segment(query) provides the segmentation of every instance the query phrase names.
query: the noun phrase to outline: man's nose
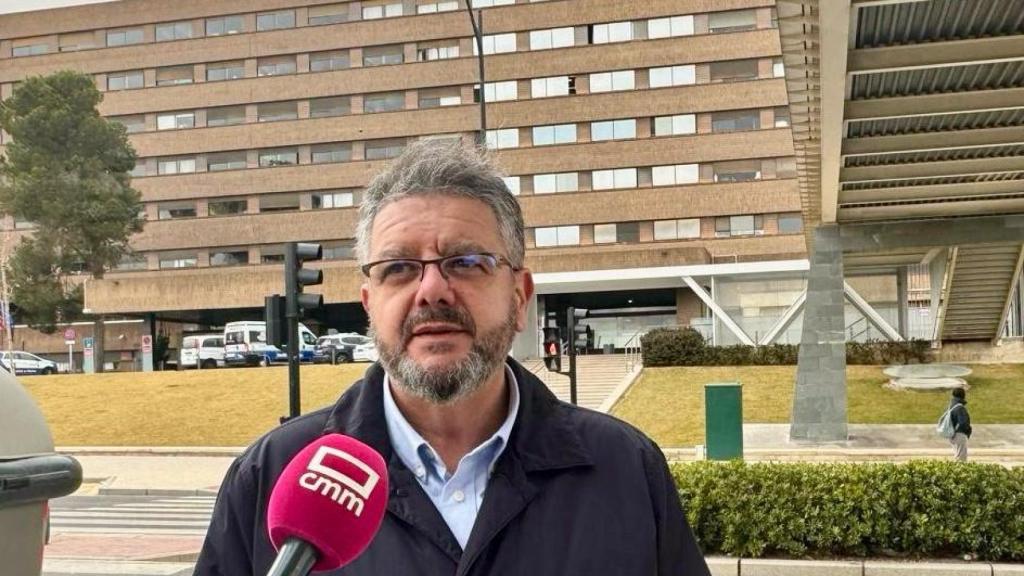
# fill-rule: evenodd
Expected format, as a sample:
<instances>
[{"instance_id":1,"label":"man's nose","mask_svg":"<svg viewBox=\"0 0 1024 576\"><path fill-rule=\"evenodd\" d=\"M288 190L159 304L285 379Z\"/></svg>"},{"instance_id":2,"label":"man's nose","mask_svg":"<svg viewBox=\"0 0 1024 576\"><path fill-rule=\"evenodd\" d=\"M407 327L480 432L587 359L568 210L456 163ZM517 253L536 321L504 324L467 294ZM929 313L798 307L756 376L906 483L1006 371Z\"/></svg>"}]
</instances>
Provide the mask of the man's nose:
<instances>
[{"instance_id":1,"label":"man's nose","mask_svg":"<svg viewBox=\"0 0 1024 576\"><path fill-rule=\"evenodd\" d=\"M439 265L428 264L424 266L423 272L417 293L417 303L430 306L441 303L452 305L454 301L454 297L449 280L445 278Z\"/></svg>"}]
</instances>

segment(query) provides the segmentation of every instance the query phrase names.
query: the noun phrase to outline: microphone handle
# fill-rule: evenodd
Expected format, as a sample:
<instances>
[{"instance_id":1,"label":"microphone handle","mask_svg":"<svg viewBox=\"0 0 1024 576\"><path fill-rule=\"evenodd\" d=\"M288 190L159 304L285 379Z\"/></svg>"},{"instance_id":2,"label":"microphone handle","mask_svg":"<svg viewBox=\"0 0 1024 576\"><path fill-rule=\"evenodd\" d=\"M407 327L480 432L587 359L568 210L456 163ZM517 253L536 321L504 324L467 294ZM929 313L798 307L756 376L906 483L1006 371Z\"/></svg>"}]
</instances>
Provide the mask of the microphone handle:
<instances>
[{"instance_id":1,"label":"microphone handle","mask_svg":"<svg viewBox=\"0 0 1024 576\"><path fill-rule=\"evenodd\" d=\"M268 571L267 576L307 576L317 560L317 553L315 548L310 544L298 538L290 537L282 545L274 562Z\"/></svg>"}]
</instances>

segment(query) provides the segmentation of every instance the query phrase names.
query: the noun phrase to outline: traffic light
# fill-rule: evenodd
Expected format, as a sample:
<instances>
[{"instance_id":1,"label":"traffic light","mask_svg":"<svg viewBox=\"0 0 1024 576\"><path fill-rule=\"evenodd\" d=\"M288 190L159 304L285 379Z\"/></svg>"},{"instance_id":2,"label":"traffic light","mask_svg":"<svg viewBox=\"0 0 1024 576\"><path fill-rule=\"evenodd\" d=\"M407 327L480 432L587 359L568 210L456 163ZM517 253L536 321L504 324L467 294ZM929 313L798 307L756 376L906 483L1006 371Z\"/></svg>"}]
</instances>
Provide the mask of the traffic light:
<instances>
[{"instance_id":1,"label":"traffic light","mask_svg":"<svg viewBox=\"0 0 1024 576\"><path fill-rule=\"evenodd\" d=\"M561 364L561 346L559 330L557 327L544 327L544 340L543 344L544 354L544 361L548 370L554 372L560 372Z\"/></svg>"},{"instance_id":2,"label":"traffic light","mask_svg":"<svg viewBox=\"0 0 1024 576\"><path fill-rule=\"evenodd\" d=\"M588 325L581 321L588 316L588 310L580 308L569 307L567 311L567 324L571 339L570 346L575 350L581 348L586 349L589 344Z\"/></svg>"},{"instance_id":3,"label":"traffic light","mask_svg":"<svg viewBox=\"0 0 1024 576\"><path fill-rule=\"evenodd\" d=\"M286 339L285 335L287 331L287 319L285 313L285 298L278 294L265 297L265 320L266 330L265 334L267 344L280 348L282 348Z\"/></svg>"},{"instance_id":4,"label":"traffic light","mask_svg":"<svg viewBox=\"0 0 1024 576\"><path fill-rule=\"evenodd\" d=\"M322 249L320 244L310 243L287 243L285 251L285 262L286 312L290 315L294 314L297 319L302 315L303 310L318 308L323 305L323 298L321 294L303 294L304 286L323 284L323 275L321 270L303 268L303 262L322 259Z\"/></svg>"}]
</instances>

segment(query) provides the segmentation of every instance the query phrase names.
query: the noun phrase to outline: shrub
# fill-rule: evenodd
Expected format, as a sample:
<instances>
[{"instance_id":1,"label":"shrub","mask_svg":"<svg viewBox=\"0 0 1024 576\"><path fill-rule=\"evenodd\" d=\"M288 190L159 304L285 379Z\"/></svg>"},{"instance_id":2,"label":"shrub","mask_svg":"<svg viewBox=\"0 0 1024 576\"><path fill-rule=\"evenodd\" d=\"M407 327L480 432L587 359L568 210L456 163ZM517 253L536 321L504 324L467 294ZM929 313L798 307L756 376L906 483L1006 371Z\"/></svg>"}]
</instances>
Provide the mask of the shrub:
<instances>
[{"instance_id":1,"label":"shrub","mask_svg":"<svg viewBox=\"0 0 1024 576\"><path fill-rule=\"evenodd\" d=\"M672 471L688 519L705 554L722 554L747 557L779 556L800 557L870 556L948 557L972 554L985 561L1024 561L1024 468L1007 469L1002 466L921 460L907 464L749 464L737 461L726 463L704 462L673 465Z\"/></svg>"},{"instance_id":2,"label":"shrub","mask_svg":"<svg viewBox=\"0 0 1024 576\"><path fill-rule=\"evenodd\" d=\"M792 365L798 362L798 346L790 344L774 344L754 347L745 345L709 346L699 332L687 327L682 329L662 328L652 330L641 338L644 366L693 366ZM871 341L865 343L851 342L846 343L848 364L879 365L893 364L924 363L928 361L929 342L923 340L912 340L905 342Z\"/></svg>"}]
</instances>

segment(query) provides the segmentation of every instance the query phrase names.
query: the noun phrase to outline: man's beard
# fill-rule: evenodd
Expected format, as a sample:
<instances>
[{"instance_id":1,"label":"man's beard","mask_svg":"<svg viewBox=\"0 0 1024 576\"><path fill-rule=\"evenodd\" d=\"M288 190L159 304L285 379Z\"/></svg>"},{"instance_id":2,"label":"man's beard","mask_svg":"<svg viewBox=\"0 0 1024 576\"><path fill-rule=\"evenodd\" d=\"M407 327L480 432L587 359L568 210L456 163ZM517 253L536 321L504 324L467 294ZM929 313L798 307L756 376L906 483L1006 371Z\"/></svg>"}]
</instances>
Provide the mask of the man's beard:
<instances>
[{"instance_id":1,"label":"man's beard","mask_svg":"<svg viewBox=\"0 0 1024 576\"><path fill-rule=\"evenodd\" d=\"M516 333L515 322L517 313L511 305L504 323L478 337L475 322L465 309L446 307L424 308L406 319L403 324L398 345L394 348L384 342L374 329L374 336L381 363L389 375L390 381L412 395L437 404L448 404L472 394L498 369L503 365ZM466 331L473 339L473 344L467 356L462 360L447 366L429 369L418 364L405 352L416 326L427 322L441 322L457 326ZM450 344L438 344L440 348Z\"/></svg>"}]
</instances>

